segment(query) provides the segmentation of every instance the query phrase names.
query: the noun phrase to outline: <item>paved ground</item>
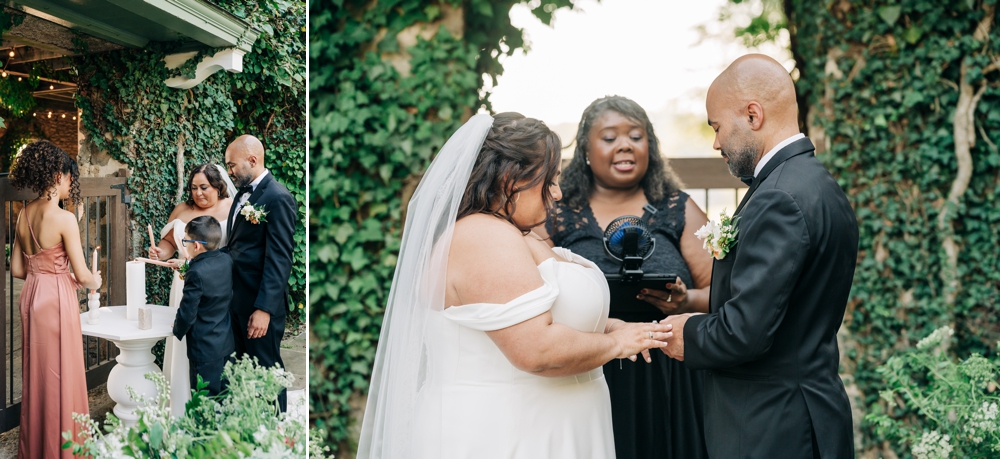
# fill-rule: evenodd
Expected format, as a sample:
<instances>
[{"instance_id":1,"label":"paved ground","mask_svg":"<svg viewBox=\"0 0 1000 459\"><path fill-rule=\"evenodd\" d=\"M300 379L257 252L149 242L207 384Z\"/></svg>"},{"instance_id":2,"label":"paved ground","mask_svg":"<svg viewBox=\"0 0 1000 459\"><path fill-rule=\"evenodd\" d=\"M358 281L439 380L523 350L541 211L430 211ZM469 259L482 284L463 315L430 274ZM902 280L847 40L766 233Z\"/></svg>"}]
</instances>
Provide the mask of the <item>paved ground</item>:
<instances>
[{"instance_id":1,"label":"paved ground","mask_svg":"<svg viewBox=\"0 0 1000 459\"><path fill-rule=\"evenodd\" d=\"M282 357L287 369L295 375L295 382L289 393L289 405L292 410L298 405L297 413L305 419L307 412L307 408L304 404L296 405L297 400L307 398L305 389L307 384L306 373L307 364L306 353L306 334L303 332L293 337L287 337L282 343ZM105 386L102 385L90 391L90 409L92 417L102 423L107 413L113 409L115 403L108 397ZM17 453L18 433L19 429L16 428L0 435L0 459L15 458Z\"/></svg>"}]
</instances>

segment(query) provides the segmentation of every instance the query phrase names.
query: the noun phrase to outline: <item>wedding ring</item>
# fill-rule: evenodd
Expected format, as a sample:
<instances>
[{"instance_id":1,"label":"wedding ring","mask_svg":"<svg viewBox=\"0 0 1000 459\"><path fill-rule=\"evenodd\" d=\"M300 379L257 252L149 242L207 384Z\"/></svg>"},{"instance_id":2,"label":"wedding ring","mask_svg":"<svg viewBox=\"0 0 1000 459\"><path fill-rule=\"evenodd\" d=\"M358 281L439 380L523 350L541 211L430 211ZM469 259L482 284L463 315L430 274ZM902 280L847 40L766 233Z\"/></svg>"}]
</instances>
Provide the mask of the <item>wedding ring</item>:
<instances>
[{"instance_id":1,"label":"wedding ring","mask_svg":"<svg viewBox=\"0 0 1000 459\"><path fill-rule=\"evenodd\" d=\"M649 339L652 340L653 338L653 333L651 330L649 333Z\"/></svg>"},{"instance_id":2,"label":"wedding ring","mask_svg":"<svg viewBox=\"0 0 1000 459\"><path fill-rule=\"evenodd\" d=\"M670 294L668 294L667 302L672 302L672 293Z\"/></svg>"}]
</instances>

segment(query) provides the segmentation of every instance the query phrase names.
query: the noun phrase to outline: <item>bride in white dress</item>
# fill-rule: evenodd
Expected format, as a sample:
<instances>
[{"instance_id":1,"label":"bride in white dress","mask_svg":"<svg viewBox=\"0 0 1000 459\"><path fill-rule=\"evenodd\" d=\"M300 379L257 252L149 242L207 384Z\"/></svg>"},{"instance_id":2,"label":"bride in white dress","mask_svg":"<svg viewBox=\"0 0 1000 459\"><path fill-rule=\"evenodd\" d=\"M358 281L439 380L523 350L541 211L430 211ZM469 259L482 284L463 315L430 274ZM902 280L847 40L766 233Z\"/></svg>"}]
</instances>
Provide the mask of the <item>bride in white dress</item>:
<instances>
[{"instance_id":1,"label":"bride in white dress","mask_svg":"<svg viewBox=\"0 0 1000 459\"><path fill-rule=\"evenodd\" d=\"M160 231L160 240L155 248L150 248L150 257L154 259L165 260L177 254L178 258L171 261L178 266L182 257L177 247L183 247L182 240L185 236L185 226L191 219L204 215L211 215L221 223L223 233L220 247L225 246L227 239L227 220L236 190L226 171L221 166L212 164L204 164L194 167L188 181L189 200L176 205L169 217L169 221ZM190 382L186 343L173 337L168 337L165 348L163 371L170 383L171 395L171 414L178 417L183 415L186 403L190 398ZM181 300L184 282L175 270L169 294L169 307L178 308Z\"/></svg>"},{"instance_id":2,"label":"bride in white dress","mask_svg":"<svg viewBox=\"0 0 1000 459\"><path fill-rule=\"evenodd\" d=\"M562 197L557 184L560 142L557 136L540 122L511 112L495 116L476 115L451 137L426 172L408 206L403 240L382 328L358 450L358 458L611 458L614 452L609 396L601 366L614 358L629 358L665 346L671 326L653 323L630 324L608 318L609 291L602 272L592 263L562 248L553 249L529 230L543 223L554 200Z\"/></svg>"}]
</instances>

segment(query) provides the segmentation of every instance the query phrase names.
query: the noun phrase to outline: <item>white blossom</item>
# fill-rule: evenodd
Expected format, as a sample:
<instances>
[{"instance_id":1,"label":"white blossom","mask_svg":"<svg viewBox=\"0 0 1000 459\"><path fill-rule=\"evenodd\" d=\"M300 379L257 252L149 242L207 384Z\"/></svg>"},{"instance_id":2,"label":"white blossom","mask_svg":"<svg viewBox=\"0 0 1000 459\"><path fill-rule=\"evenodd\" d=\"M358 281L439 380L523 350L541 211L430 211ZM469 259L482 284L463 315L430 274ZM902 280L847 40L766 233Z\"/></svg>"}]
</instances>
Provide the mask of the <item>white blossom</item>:
<instances>
[{"instance_id":1,"label":"white blossom","mask_svg":"<svg viewBox=\"0 0 1000 459\"><path fill-rule=\"evenodd\" d=\"M949 435L942 435L936 430L929 432L924 432L918 444L914 446L912 453L916 459L947 459L952 451Z\"/></svg>"}]
</instances>

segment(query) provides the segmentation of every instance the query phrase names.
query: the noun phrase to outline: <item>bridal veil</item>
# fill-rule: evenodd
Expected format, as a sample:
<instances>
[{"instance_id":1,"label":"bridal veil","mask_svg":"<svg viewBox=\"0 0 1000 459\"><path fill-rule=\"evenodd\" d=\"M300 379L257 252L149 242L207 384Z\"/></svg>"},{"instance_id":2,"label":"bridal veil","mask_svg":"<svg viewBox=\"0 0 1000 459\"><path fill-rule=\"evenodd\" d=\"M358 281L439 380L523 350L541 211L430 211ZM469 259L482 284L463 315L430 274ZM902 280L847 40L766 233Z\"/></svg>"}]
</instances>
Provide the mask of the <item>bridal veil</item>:
<instances>
[{"instance_id":1,"label":"bridal veil","mask_svg":"<svg viewBox=\"0 0 1000 459\"><path fill-rule=\"evenodd\" d=\"M447 141L426 171L407 207L402 242L380 334L358 449L358 458L400 458L413 456L412 424L414 405L426 375L427 358L425 334L428 314L444 310L447 264L450 245L458 210L479 151L493 123L492 116L481 114L472 117Z\"/></svg>"}]
</instances>

